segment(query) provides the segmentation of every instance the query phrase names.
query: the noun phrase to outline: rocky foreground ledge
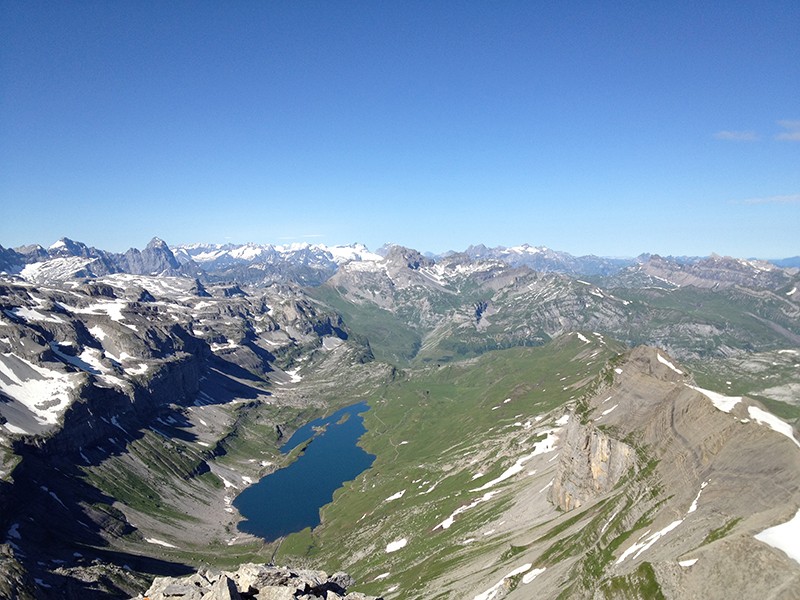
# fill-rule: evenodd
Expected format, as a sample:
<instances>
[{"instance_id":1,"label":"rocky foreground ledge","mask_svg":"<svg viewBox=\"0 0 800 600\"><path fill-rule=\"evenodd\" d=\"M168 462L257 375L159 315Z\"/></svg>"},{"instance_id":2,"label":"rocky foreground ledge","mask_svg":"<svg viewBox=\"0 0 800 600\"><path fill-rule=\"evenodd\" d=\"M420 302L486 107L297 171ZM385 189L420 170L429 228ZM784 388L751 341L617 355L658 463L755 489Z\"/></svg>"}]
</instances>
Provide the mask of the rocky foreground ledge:
<instances>
[{"instance_id":1,"label":"rocky foreground ledge","mask_svg":"<svg viewBox=\"0 0 800 600\"><path fill-rule=\"evenodd\" d=\"M146 593L137 599L156 600L279 600L315 599L336 600L345 598L349 600L382 600L381 598L356 592L348 594L345 590L355 582L348 574L339 572L329 576L323 571L299 569L293 570L288 568L254 564L244 564L235 572L204 570L189 576L180 578L164 577L157 577Z\"/></svg>"}]
</instances>

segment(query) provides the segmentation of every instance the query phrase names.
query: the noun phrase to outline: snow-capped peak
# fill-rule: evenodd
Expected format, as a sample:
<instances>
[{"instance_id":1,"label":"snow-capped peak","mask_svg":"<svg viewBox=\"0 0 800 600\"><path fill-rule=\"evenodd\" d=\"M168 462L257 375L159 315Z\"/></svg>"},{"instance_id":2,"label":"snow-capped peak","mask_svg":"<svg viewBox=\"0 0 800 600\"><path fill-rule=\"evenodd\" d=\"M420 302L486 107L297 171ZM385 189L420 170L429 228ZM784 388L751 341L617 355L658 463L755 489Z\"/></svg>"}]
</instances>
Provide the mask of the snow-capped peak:
<instances>
[{"instance_id":1,"label":"snow-capped peak","mask_svg":"<svg viewBox=\"0 0 800 600\"><path fill-rule=\"evenodd\" d=\"M383 260L381 256L371 252L362 244L357 243L345 246L334 246L324 247L326 251L330 253L337 264L354 261L371 262L377 262Z\"/></svg>"}]
</instances>

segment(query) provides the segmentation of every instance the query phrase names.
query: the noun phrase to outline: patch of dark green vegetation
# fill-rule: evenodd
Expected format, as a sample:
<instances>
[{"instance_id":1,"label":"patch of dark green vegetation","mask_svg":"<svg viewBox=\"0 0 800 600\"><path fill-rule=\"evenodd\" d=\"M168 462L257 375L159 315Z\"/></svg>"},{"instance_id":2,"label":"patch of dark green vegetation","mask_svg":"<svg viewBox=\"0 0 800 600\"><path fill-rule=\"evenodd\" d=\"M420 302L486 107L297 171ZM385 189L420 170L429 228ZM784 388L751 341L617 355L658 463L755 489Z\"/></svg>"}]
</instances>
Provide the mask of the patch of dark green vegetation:
<instances>
[{"instance_id":1,"label":"patch of dark green vegetation","mask_svg":"<svg viewBox=\"0 0 800 600\"><path fill-rule=\"evenodd\" d=\"M607 600L665 600L651 563L645 561L639 565L635 571L627 575L612 578L603 582L600 587L600 591Z\"/></svg>"},{"instance_id":2,"label":"patch of dark green vegetation","mask_svg":"<svg viewBox=\"0 0 800 600\"><path fill-rule=\"evenodd\" d=\"M726 537L741 520L742 518L738 517L729 520L721 527L711 530L703 541L701 545L705 545Z\"/></svg>"}]
</instances>

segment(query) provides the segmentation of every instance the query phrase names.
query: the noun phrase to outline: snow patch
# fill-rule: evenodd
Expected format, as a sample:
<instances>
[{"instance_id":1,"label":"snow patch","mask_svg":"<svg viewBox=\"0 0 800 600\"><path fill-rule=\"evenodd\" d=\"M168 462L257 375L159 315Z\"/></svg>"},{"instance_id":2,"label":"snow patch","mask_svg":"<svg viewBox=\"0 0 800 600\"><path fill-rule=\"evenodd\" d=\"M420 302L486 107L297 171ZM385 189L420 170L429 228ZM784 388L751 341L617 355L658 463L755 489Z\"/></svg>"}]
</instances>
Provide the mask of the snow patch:
<instances>
[{"instance_id":1,"label":"snow patch","mask_svg":"<svg viewBox=\"0 0 800 600\"><path fill-rule=\"evenodd\" d=\"M399 550L403 548L407 545L407 538L403 538L398 540L391 542L386 546L385 551L387 553L391 553Z\"/></svg>"},{"instance_id":2,"label":"snow patch","mask_svg":"<svg viewBox=\"0 0 800 600\"><path fill-rule=\"evenodd\" d=\"M800 563L800 510L798 510L794 517L787 522L767 529L755 535L756 539L784 552L793 560Z\"/></svg>"},{"instance_id":3,"label":"snow patch","mask_svg":"<svg viewBox=\"0 0 800 600\"><path fill-rule=\"evenodd\" d=\"M8 396L21 403L33 413L41 424L56 424L58 417L70 403L70 393L77 385L76 379L83 376L77 374L71 375L36 365L10 353L3 353L0 357L0 374L5 377L0 382L0 389Z\"/></svg>"},{"instance_id":4,"label":"snow patch","mask_svg":"<svg viewBox=\"0 0 800 600\"><path fill-rule=\"evenodd\" d=\"M154 538L145 538L145 541L151 544L158 545L165 547L172 548L176 548L178 547L174 545L164 541Z\"/></svg>"},{"instance_id":5,"label":"snow patch","mask_svg":"<svg viewBox=\"0 0 800 600\"><path fill-rule=\"evenodd\" d=\"M522 583L525 584L531 583L535 578L544 572L547 568L536 568L538 569L533 569L524 575L522 579Z\"/></svg>"},{"instance_id":6,"label":"snow patch","mask_svg":"<svg viewBox=\"0 0 800 600\"><path fill-rule=\"evenodd\" d=\"M388 497L384 500L384 502L388 502L402 498L406 491L407 490L403 490L401 491L396 493Z\"/></svg>"},{"instance_id":7,"label":"snow patch","mask_svg":"<svg viewBox=\"0 0 800 600\"><path fill-rule=\"evenodd\" d=\"M10 433L25 435L27 435L30 433L24 429L8 422L3 425Z\"/></svg>"},{"instance_id":8,"label":"snow patch","mask_svg":"<svg viewBox=\"0 0 800 600\"><path fill-rule=\"evenodd\" d=\"M124 317L122 313L123 309L127 308L128 304L125 300L118 299L111 301L101 301L90 305L84 308L76 307L60 303L61 307L73 313L82 314L99 315L104 314L112 320L121 324L135 331L139 331L135 325L124 323Z\"/></svg>"},{"instance_id":9,"label":"snow patch","mask_svg":"<svg viewBox=\"0 0 800 600\"><path fill-rule=\"evenodd\" d=\"M218 352L224 350L232 350L238 348L240 345L228 339L225 344L219 343L214 343L210 344L210 347L213 352Z\"/></svg>"},{"instance_id":10,"label":"snow patch","mask_svg":"<svg viewBox=\"0 0 800 600\"><path fill-rule=\"evenodd\" d=\"M701 487L686 514L695 512L697 509L700 496L704 488L708 485L709 481L706 481L701 484Z\"/></svg>"},{"instance_id":11,"label":"snow patch","mask_svg":"<svg viewBox=\"0 0 800 600\"><path fill-rule=\"evenodd\" d=\"M582 341L585 343L590 343L589 338L588 340L585 336L578 332L576 332L576 336Z\"/></svg>"},{"instance_id":12,"label":"snow patch","mask_svg":"<svg viewBox=\"0 0 800 600\"><path fill-rule=\"evenodd\" d=\"M546 431L547 435L545 439L535 443L533 451L529 454L518 458L514 465L508 468L498 477L490 481L478 488L469 490L473 492L482 491L506 480L523 471L525 463L536 455L547 453L555 450L555 443L558 438L556 434L556 429Z\"/></svg>"},{"instance_id":13,"label":"snow patch","mask_svg":"<svg viewBox=\"0 0 800 600\"><path fill-rule=\"evenodd\" d=\"M695 386L687 386L702 394L712 401L712 402L717 409L727 413L730 413L733 408L742 400L742 396L734 397L725 396L722 394Z\"/></svg>"},{"instance_id":14,"label":"snow patch","mask_svg":"<svg viewBox=\"0 0 800 600\"><path fill-rule=\"evenodd\" d=\"M499 491L494 491L492 492L488 492L481 497L469 504L457 508L452 514L439 524L433 528L435 530L439 528L444 529L448 529L454 522L456 516L478 505L491 499L495 495L499 493Z\"/></svg>"},{"instance_id":15,"label":"snow patch","mask_svg":"<svg viewBox=\"0 0 800 600\"><path fill-rule=\"evenodd\" d=\"M657 353L657 358L659 362L665 365L672 370L678 374L683 375L683 371L677 368L669 361L665 358L659 353Z\"/></svg>"},{"instance_id":16,"label":"snow patch","mask_svg":"<svg viewBox=\"0 0 800 600\"><path fill-rule=\"evenodd\" d=\"M635 560L640 555L647 550L661 538L666 535L680 525L684 519L679 519L672 522L662 529L650 535L644 542L638 541L630 547L617 559L616 564L620 564L632 554ZM649 531L639 538L640 541Z\"/></svg>"},{"instance_id":17,"label":"snow patch","mask_svg":"<svg viewBox=\"0 0 800 600\"><path fill-rule=\"evenodd\" d=\"M787 437L800 448L800 443L795 439L792 426L774 415L755 406L748 406L748 415L759 424L768 426L773 430Z\"/></svg>"},{"instance_id":18,"label":"snow patch","mask_svg":"<svg viewBox=\"0 0 800 600\"><path fill-rule=\"evenodd\" d=\"M290 376L290 383L297 383L303 380L302 376L298 375L300 369L299 367L297 368L292 370L286 371L286 374Z\"/></svg>"},{"instance_id":19,"label":"snow patch","mask_svg":"<svg viewBox=\"0 0 800 600\"><path fill-rule=\"evenodd\" d=\"M689 559L681 561L678 563L680 566L685 568L693 566L698 560L699 559L695 558L693 559Z\"/></svg>"},{"instance_id":20,"label":"snow patch","mask_svg":"<svg viewBox=\"0 0 800 600\"><path fill-rule=\"evenodd\" d=\"M616 564L622 563L628 556L633 555L634 560L640 556L640 555L654 545L658 540L666 535L679 526L685 519L690 514L697 510L697 503L704 488L708 485L709 481L701 483L701 487L692 503L687 511L686 516L672 522L662 529L650 535L643 542L642 540L650 531L646 532L617 559Z\"/></svg>"},{"instance_id":21,"label":"snow patch","mask_svg":"<svg viewBox=\"0 0 800 600\"><path fill-rule=\"evenodd\" d=\"M130 375L141 375L147 372L149 368L148 364L143 363L139 363L137 367L129 367L125 368L125 372Z\"/></svg>"},{"instance_id":22,"label":"snow patch","mask_svg":"<svg viewBox=\"0 0 800 600\"><path fill-rule=\"evenodd\" d=\"M97 340L102 342L107 336L106 332L99 326L94 326L88 329L88 330Z\"/></svg>"},{"instance_id":23,"label":"snow patch","mask_svg":"<svg viewBox=\"0 0 800 600\"><path fill-rule=\"evenodd\" d=\"M526 572L530 570L532 566L532 563L527 563L509 573L493 586L484 592L475 596L473 600L490 600L494 599L504 586L507 579L509 579Z\"/></svg>"},{"instance_id":24,"label":"snow patch","mask_svg":"<svg viewBox=\"0 0 800 600\"><path fill-rule=\"evenodd\" d=\"M607 409L601 413L601 416L606 416L617 408L618 404L616 404L611 407L612 408Z\"/></svg>"},{"instance_id":25,"label":"snow patch","mask_svg":"<svg viewBox=\"0 0 800 600\"><path fill-rule=\"evenodd\" d=\"M4 311L7 315L24 319L25 321L44 322L62 324L66 322L62 318L52 315L48 315L41 313L37 310L26 307L17 307L10 310L6 310Z\"/></svg>"}]
</instances>

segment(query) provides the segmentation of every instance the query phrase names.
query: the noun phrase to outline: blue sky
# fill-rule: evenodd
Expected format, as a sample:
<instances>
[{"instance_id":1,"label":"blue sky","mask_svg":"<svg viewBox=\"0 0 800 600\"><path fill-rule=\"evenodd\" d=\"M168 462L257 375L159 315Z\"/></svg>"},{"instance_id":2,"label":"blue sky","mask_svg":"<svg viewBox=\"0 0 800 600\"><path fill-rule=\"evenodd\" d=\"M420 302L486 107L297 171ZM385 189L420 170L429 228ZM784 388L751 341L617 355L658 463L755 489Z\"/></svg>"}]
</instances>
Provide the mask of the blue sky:
<instances>
[{"instance_id":1,"label":"blue sky","mask_svg":"<svg viewBox=\"0 0 800 600\"><path fill-rule=\"evenodd\" d=\"M64 235L111 251L143 246L155 234L169 242L365 243L373 249L388 241L437 252L482 243L492 246L531 243L579 254L630 256L642 253L778 257L800 255L800 6L796 0L781 2L416 2L296 2L0 1L0 245L49 244Z\"/></svg>"}]
</instances>

